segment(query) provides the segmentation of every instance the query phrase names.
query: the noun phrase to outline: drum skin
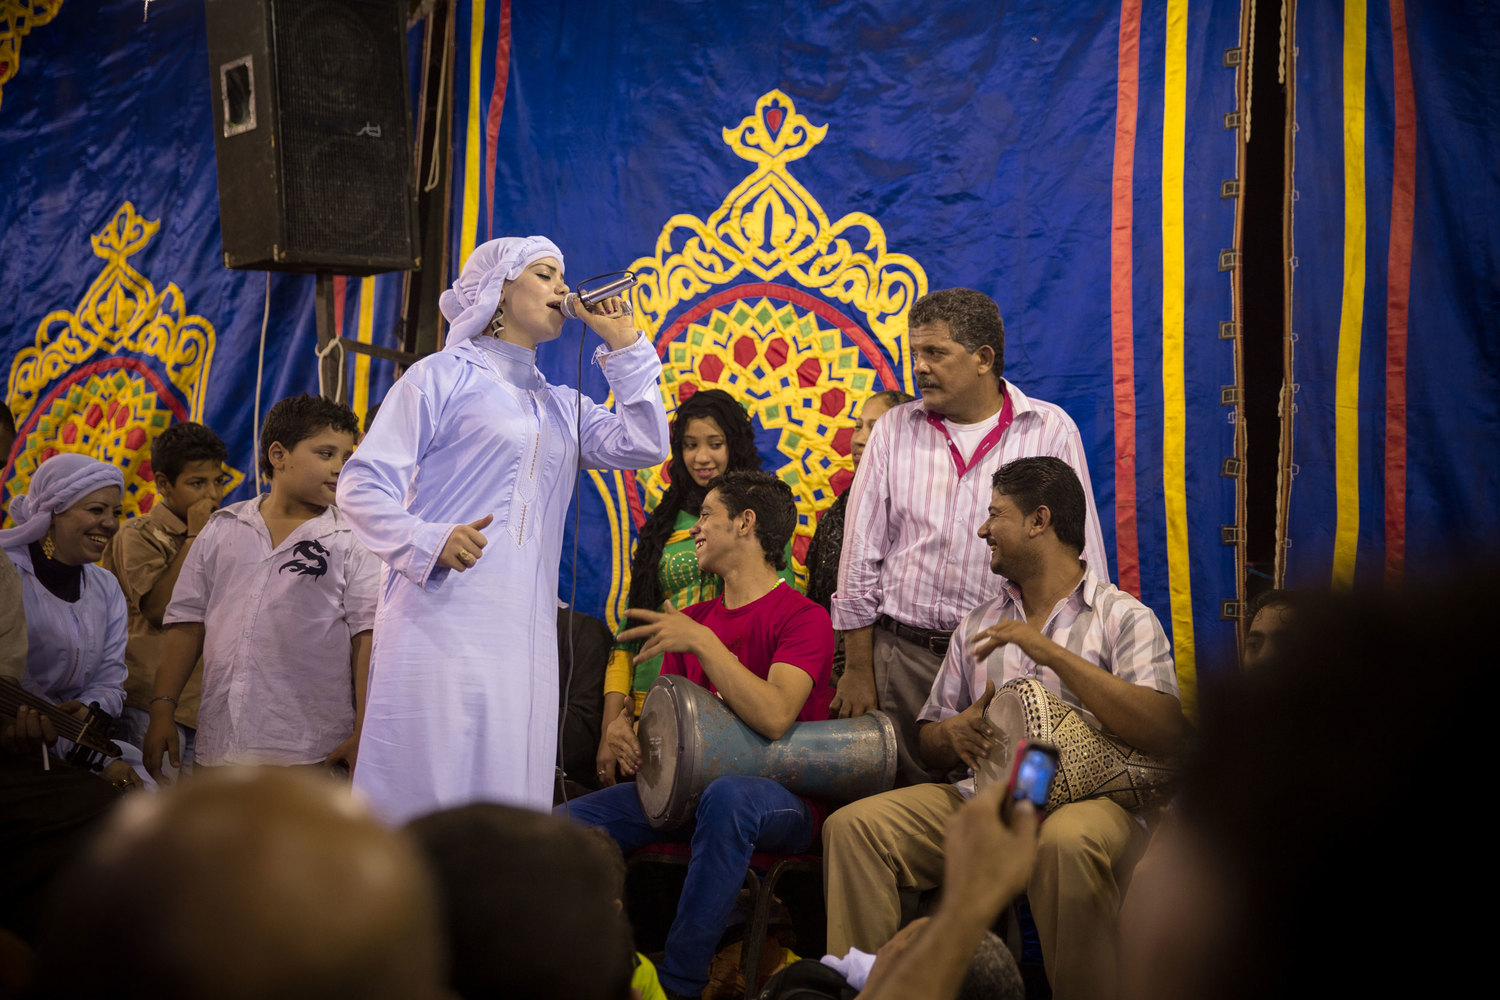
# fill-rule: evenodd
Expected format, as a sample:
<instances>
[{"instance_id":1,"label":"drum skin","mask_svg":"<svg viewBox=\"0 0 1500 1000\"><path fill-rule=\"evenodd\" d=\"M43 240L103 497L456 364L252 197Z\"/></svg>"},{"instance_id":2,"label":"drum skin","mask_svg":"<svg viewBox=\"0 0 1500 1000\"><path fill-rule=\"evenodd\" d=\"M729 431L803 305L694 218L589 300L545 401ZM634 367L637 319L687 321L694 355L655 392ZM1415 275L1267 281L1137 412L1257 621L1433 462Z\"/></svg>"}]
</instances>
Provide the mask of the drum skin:
<instances>
[{"instance_id":1,"label":"drum skin","mask_svg":"<svg viewBox=\"0 0 1500 1000\"><path fill-rule=\"evenodd\" d=\"M1114 736L1098 730L1087 721L1083 713L1061 701L1035 678L1017 678L1000 686L985 714L997 736L998 744L975 772L976 789L1008 781L1021 739L1055 744L1060 753L1060 766L1046 807L1050 811L1066 803L1105 795L1127 810L1154 803L1170 794L1170 784L1177 774L1177 761L1144 754Z\"/></svg>"},{"instance_id":2,"label":"drum skin","mask_svg":"<svg viewBox=\"0 0 1500 1000\"><path fill-rule=\"evenodd\" d=\"M663 675L654 682L644 701L637 732L642 751L642 766L635 780L643 811L654 829L673 829L693 817L700 795L715 778L730 775L770 777L795 794L845 803L890 789L895 783L897 760L895 726L884 713L875 712L853 719L793 723L778 741L767 740L739 719L716 695L684 677Z\"/></svg>"}]
</instances>

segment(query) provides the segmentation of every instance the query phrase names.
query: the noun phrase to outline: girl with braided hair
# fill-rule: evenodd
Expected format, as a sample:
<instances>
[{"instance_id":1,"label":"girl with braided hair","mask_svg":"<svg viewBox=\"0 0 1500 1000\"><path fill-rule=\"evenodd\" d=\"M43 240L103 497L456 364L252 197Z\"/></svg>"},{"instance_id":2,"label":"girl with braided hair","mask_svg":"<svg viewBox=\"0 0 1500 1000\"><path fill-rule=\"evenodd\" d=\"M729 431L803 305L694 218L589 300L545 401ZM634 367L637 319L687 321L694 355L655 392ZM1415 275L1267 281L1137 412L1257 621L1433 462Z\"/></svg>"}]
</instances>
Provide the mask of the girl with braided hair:
<instances>
[{"instance_id":1,"label":"girl with braided hair","mask_svg":"<svg viewBox=\"0 0 1500 1000\"><path fill-rule=\"evenodd\" d=\"M684 399L677 408L671 430L671 456L666 474L670 485L640 529L631 564L628 607L660 610L667 599L678 609L716 597L722 586L718 577L701 575L689 529L697 519L710 480L728 470L761 469L751 421L744 408L724 390L705 388ZM632 724L650 686L660 672L660 655L637 665L632 663L641 643L619 643L612 652L605 680L605 698L596 774L599 785L614 785L617 773L629 775L609 737L610 724L623 715L625 723ZM795 585L789 544L783 579Z\"/></svg>"}]
</instances>

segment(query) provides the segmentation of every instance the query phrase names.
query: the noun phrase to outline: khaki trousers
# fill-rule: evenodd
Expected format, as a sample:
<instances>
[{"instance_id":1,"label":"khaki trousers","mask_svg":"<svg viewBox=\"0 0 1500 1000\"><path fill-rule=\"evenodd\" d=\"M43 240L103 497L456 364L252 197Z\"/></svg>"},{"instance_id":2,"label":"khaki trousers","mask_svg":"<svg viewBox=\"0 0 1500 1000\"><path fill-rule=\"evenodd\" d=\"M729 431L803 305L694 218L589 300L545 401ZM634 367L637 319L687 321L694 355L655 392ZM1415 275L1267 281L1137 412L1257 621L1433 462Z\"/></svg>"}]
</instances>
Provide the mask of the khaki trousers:
<instances>
[{"instance_id":1,"label":"khaki trousers","mask_svg":"<svg viewBox=\"0 0 1500 1000\"><path fill-rule=\"evenodd\" d=\"M1026 890L1041 940L1046 971L1056 999L1113 998L1117 993L1116 922L1120 901L1116 869L1133 858L1147 836L1122 807L1107 799L1091 799L1059 807L1041 826L1037 861ZM966 802L953 785L927 784L898 789L853 803L831 814L823 829L829 953L842 956L852 947L873 953L899 930L901 890L925 891L941 885L944 861L943 838L947 819Z\"/></svg>"},{"instance_id":2,"label":"khaki trousers","mask_svg":"<svg viewBox=\"0 0 1500 1000\"><path fill-rule=\"evenodd\" d=\"M877 627L874 631L872 648L873 674L879 709L891 718L898 738L898 758L897 787L943 779L943 774L925 771L918 751L917 716L927 701L942 660L923 646L900 638L893 633Z\"/></svg>"}]
</instances>

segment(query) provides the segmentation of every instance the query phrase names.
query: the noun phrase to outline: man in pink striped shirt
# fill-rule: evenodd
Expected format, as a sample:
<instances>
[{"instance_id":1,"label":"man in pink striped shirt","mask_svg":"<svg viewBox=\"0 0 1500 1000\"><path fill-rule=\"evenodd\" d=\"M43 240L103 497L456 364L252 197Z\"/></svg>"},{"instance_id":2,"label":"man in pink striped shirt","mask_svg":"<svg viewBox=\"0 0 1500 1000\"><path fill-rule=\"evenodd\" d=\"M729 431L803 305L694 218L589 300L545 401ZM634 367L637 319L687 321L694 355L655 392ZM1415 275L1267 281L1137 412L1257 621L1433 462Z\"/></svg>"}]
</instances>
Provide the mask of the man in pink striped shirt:
<instances>
[{"instance_id":1,"label":"man in pink striped shirt","mask_svg":"<svg viewBox=\"0 0 1500 1000\"><path fill-rule=\"evenodd\" d=\"M844 633L846 664L831 710L841 719L880 709L894 720L901 743L899 783L904 785L943 777L922 767L916 741L916 714L927 698L954 627L965 613L997 594L1003 581L989 574L984 544L972 529L985 518L993 472L1009 461L1028 456L1056 456L1077 472L1087 501L1085 560L1098 579L1110 578L1081 440L1075 422L1057 405L1030 398L1004 379L1004 327L997 304L981 292L956 287L933 292L915 301L907 317L913 369L922 399L889 410L870 435L850 496L837 588L830 607L833 627Z\"/></svg>"},{"instance_id":2,"label":"man in pink striped shirt","mask_svg":"<svg viewBox=\"0 0 1500 1000\"><path fill-rule=\"evenodd\" d=\"M930 764L973 768L996 748L995 732L984 714L999 685L1018 678L1033 678L1095 725L1148 754L1171 755L1185 734L1170 646L1154 612L1101 577L1082 559L1086 500L1079 480L1066 463L1053 457L1031 457L1008 463L995 474L987 514L976 536L989 550L984 567L1002 579L1000 593L964 616L919 719L921 749ZM1145 830L1122 805L1105 796L1072 801L1058 807L1043 824L1027 894L1037 925L1047 974L1056 1000L1110 1000L1116 989L1116 917L1121 900L1114 870L1144 846ZM831 815L823 831L829 952L842 956L850 947L873 953L899 929L901 890L932 890L943 878L945 825L975 792L972 777L954 784L932 783L897 789L852 803ZM1059 748L1068 762L1070 747Z\"/></svg>"}]
</instances>

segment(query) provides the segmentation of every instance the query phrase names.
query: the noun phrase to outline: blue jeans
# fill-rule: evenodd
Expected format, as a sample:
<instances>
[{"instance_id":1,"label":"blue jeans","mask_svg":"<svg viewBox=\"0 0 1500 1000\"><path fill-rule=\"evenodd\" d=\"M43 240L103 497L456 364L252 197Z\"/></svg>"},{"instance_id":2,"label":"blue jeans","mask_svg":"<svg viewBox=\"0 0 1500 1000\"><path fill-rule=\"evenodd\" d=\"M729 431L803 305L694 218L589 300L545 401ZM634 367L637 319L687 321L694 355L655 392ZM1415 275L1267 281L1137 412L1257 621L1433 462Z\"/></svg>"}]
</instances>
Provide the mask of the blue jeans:
<instances>
[{"instance_id":1,"label":"blue jeans","mask_svg":"<svg viewBox=\"0 0 1500 1000\"><path fill-rule=\"evenodd\" d=\"M648 844L664 841L689 841L692 853L676 915L666 941L665 958L658 968L660 982L681 994L698 995L705 986L716 946L738 897L752 852L801 853L809 847L813 832L813 817L805 802L769 778L732 776L716 779L705 789L692 820L674 831L657 831L648 824L633 783L623 783L593 792L554 810L580 824L603 828L627 855Z\"/></svg>"}]
</instances>

